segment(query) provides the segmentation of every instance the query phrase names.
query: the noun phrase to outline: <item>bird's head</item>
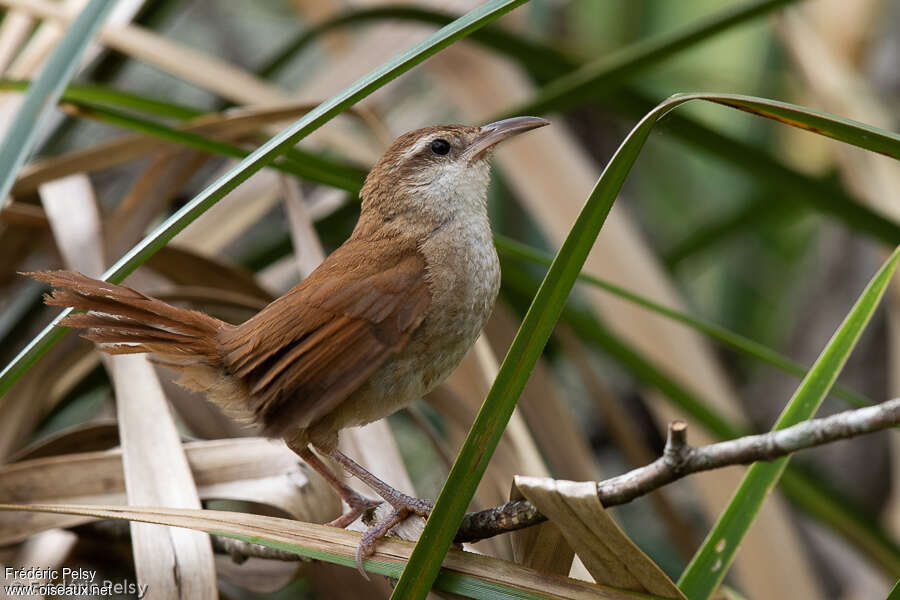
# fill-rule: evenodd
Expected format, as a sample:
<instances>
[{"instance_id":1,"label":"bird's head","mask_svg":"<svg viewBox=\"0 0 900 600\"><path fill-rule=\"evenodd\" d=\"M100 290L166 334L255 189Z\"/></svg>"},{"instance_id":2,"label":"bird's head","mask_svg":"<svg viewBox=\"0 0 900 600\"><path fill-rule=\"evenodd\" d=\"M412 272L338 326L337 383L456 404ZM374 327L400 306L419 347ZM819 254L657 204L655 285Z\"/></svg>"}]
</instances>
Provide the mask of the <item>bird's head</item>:
<instances>
[{"instance_id":1,"label":"bird's head","mask_svg":"<svg viewBox=\"0 0 900 600\"><path fill-rule=\"evenodd\" d=\"M361 192L363 213L375 211L385 218L395 218L405 214L439 222L462 210L484 211L489 177L488 159L497 143L514 136L550 124L546 120L535 117L515 117L482 126L448 125L429 127L412 131L398 137L369 173Z\"/></svg>"}]
</instances>

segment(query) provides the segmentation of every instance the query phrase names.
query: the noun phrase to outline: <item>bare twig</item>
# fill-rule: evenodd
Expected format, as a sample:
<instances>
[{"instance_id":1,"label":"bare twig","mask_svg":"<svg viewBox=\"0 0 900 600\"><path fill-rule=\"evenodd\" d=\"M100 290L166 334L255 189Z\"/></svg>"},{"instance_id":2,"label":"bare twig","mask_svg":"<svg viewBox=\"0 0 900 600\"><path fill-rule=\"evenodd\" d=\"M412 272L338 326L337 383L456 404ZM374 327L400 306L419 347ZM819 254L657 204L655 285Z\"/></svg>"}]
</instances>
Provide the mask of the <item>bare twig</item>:
<instances>
[{"instance_id":1,"label":"bare twig","mask_svg":"<svg viewBox=\"0 0 900 600\"><path fill-rule=\"evenodd\" d=\"M605 507L621 505L692 473L733 465L780 458L796 451L889 428L900 424L900 397L878 405L844 412L829 417L811 420L781 430L698 447L687 444L687 424L680 420L670 424L665 448L662 456L648 465L597 483L597 495ZM529 500L517 500L500 506L468 514L464 518L455 541L459 543L470 542L529 527L547 520ZM250 556L280 560L307 560L292 553L221 536L211 536L215 551L229 553L238 564Z\"/></svg>"},{"instance_id":2,"label":"bare twig","mask_svg":"<svg viewBox=\"0 0 900 600\"><path fill-rule=\"evenodd\" d=\"M292 552L219 535L210 535L213 550L218 553L228 554L236 564L243 564L249 557L253 557L285 561L309 561L310 559Z\"/></svg>"},{"instance_id":3,"label":"bare twig","mask_svg":"<svg viewBox=\"0 0 900 600\"><path fill-rule=\"evenodd\" d=\"M670 425L668 438L663 455L648 465L597 483L597 494L604 506L621 505L689 474L726 466L779 458L799 450L888 428L900 424L900 399L894 399L878 405L844 412L825 418L815 419L784 429L695 448L686 443L686 423L677 421ZM470 542L534 525L547 519L528 500L519 500L486 510L466 515L456 538L456 542Z\"/></svg>"}]
</instances>

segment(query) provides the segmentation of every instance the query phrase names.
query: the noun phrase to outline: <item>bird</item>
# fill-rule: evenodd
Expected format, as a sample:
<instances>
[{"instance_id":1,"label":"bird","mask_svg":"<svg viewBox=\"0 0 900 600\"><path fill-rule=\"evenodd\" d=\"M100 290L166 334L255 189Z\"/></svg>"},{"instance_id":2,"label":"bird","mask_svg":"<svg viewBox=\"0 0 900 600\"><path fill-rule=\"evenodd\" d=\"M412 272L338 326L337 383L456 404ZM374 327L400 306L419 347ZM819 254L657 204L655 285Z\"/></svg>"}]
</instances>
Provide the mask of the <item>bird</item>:
<instances>
[{"instance_id":1,"label":"bird","mask_svg":"<svg viewBox=\"0 0 900 600\"><path fill-rule=\"evenodd\" d=\"M179 372L178 384L201 393L230 416L259 424L265 436L279 438L335 489L350 509L330 524L343 528L382 502L358 494L338 477L312 449L334 460L392 506L388 516L365 530L356 553L356 564L363 576L362 559L373 554L378 540L409 515L428 517L433 504L394 489L338 449L339 431L381 419L429 393L455 369L478 337L492 311L500 286L500 268L487 211L487 192L490 180L490 156L498 143L550 123L540 117L518 116L481 126L445 125L425 127L398 136L369 172L360 193L360 216L350 236L301 282L242 324L233 325L198 311L171 305L126 286L100 281L72 271L45 271L25 274L52 286L45 304L76 308L58 325L84 330L82 335L110 354L150 353L152 359Z\"/></svg>"}]
</instances>

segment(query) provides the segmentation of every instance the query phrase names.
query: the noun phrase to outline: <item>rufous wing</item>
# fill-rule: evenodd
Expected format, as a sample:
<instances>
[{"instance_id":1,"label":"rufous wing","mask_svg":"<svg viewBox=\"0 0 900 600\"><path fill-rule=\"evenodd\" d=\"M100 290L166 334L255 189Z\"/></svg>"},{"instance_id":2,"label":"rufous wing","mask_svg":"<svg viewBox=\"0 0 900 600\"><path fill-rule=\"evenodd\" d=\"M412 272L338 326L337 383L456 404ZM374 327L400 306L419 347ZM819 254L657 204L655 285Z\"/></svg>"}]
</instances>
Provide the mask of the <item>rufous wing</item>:
<instances>
[{"instance_id":1,"label":"rufous wing","mask_svg":"<svg viewBox=\"0 0 900 600\"><path fill-rule=\"evenodd\" d=\"M245 323L219 333L220 350L229 373L242 379L249 388L251 408L269 435L282 435L293 428L306 427L331 411L366 380L381 364L404 345L411 334L420 324L431 301L424 260L414 242L394 239L349 240L331 255L306 279Z\"/></svg>"}]
</instances>

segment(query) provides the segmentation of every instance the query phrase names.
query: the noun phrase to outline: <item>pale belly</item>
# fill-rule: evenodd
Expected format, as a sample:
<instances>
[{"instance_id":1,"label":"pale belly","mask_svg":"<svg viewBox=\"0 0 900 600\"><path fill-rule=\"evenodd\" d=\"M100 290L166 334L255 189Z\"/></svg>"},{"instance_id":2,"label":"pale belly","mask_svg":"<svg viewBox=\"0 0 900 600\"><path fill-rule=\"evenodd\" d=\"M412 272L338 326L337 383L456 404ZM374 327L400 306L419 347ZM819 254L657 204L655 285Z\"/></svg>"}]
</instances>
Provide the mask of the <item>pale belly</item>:
<instances>
[{"instance_id":1,"label":"pale belly","mask_svg":"<svg viewBox=\"0 0 900 600\"><path fill-rule=\"evenodd\" d=\"M440 238L431 240L435 253L422 246L430 269L453 275L429 278L432 300L421 324L413 333L406 345L396 354L390 358L359 388L326 417L311 425L307 433L313 443L325 444L336 439L336 432L345 427L365 424L384 417L422 397L443 381L459 364L478 337L492 311L500 285L500 269L490 232L485 225L484 231L461 231L457 228L448 229Z\"/></svg>"}]
</instances>

